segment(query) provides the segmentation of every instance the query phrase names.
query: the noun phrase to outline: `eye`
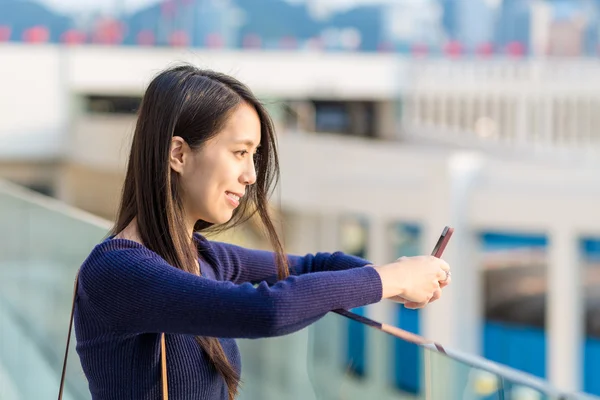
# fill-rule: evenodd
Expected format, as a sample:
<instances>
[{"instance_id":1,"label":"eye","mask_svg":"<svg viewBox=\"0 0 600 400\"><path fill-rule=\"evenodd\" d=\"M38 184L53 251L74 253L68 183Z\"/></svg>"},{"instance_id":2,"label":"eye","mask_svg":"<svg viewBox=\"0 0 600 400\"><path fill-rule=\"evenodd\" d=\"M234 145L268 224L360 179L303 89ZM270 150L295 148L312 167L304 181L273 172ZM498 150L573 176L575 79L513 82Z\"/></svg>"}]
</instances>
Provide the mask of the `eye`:
<instances>
[{"instance_id":1,"label":"eye","mask_svg":"<svg viewBox=\"0 0 600 400\"><path fill-rule=\"evenodd\" d=\"M242 158L248 154L248 151L246 150L239 150L241 151L236 151L235 154L240 157Z\"/></svg>"}]
</instances>

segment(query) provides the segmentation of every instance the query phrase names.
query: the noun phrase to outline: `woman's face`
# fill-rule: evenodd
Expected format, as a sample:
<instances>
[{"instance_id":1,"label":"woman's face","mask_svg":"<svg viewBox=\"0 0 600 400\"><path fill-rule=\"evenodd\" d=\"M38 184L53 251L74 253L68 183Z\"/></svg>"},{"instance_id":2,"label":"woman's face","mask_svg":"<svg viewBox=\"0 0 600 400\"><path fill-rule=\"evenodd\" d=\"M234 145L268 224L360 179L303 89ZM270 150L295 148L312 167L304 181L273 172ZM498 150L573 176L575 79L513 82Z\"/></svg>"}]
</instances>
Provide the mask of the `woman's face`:
<instances>
[{"instance_id":1,"label":"woman's face","mask_svg":"<svg viewBox=\"0 0 600 400\"><path fill-rule=\"evenodd\" d=\"M171 149L171 168L180 175L180 180L186 217L190 224L200 220L215 224L225 223L231 219L234 210L238 207L247 187L255 183L256 175L254 156L261 139L261 127L258 115L254 108L246 103L243 103L233 111L221 132L205 143L203 147L194 152L181 138L173 137Z\"/></svg>"}]
</instances>

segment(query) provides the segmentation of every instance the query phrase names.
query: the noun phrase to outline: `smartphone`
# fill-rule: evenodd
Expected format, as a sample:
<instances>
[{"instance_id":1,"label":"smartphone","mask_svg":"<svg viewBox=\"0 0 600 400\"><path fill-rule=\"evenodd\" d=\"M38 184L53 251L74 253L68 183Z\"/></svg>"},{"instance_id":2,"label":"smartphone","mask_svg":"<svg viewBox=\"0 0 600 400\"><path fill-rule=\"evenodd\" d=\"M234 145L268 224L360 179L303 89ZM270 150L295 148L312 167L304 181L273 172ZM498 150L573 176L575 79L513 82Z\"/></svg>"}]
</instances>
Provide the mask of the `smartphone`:
<instances>
[{"instance_id":1,"label":"smartphone","mask_svg":"<svg viewBox=\"0 0 600 400\"><path fill-rule=\"evenodd\" d=\"M432 255L435 257L440 258L442 255L454 231L454 228L446 226L443 230L433 250Z\"/></svg>"}]
</instances>

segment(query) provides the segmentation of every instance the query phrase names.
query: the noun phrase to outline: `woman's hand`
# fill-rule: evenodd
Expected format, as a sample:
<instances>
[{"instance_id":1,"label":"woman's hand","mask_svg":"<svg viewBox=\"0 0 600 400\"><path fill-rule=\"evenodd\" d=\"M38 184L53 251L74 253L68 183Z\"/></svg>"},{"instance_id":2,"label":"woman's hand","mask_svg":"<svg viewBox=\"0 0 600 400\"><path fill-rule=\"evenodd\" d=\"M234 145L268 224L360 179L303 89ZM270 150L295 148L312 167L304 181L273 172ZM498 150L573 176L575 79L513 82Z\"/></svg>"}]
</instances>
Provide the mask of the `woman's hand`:
<instances>
[{"instance_id":1,"label":"woman's hand","mask_svg":"<svg viewBox=\"0 0 600 400\"><path fill-rule=\"evenodd\" d=\"M446 280L439 282L440 288L434 292L434 294L427 304L417 303L409 301L399 296L394 296L388 299L389 300L397 303L402 304L407 308L412 309L416 309L424 307L424 306L437 300L441 297L442 293L441 289L447 286L450 282L450 275Z\"/></svg>"},{"instance_id":2,"label":"woman's hand","mask_svg":"<svg viewBox=\"0 0 600 400\"><path fill-rule=\"evenodd\" d=\"M387 298L402 303L408 308L420 308L441 297L441 289L450 283L450 267L446 262L438 258L431 256L418 256L416 257L403 257L390 264L374 267L380 275L382 281L383 291L383 298Z\"/></svg>"},{"instance_id":3,"label":"woman's hand","mask_svg":"<svg viewBox=\"0 0 600 400\"><path fill-rule=\"evenodd\" d=\"M434 294L430 300L426 303L420 303L408 301L405 299L399 296L395 296L387 299L400 304L403 304L405 308L412 309L417 309L422 308L428 304L429 304L435 301L441 297L441 289L437 290L436 290Z\"/></svg>"}]
</instances>

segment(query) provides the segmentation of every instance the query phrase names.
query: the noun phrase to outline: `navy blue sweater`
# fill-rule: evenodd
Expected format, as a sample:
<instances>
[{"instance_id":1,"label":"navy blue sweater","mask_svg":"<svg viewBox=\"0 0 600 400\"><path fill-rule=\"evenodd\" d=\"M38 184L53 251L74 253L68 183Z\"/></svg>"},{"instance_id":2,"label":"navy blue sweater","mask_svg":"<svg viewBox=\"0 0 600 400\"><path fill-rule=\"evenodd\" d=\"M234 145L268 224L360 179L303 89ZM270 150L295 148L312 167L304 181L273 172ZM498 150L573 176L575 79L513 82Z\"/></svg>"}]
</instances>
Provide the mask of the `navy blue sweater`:
<instances>
[{"instance_id":1,"label":"navy blue sweater","mask_svg":"<svg viewBox=\"0 0 600 400\"><path fill-rule=\"evenodd\" d=\"M276 266L273 252L251 250L228 244L210 241L196 234L200 257L201 277L173 268L161 257L139 243L128 240L109 238L96 246L81 267L75 315L76 348L94 400L161 399L160 364L160 333L165 331L170 400L200 399L227 399L227 388L222 378L210 364L195 339L194 335L218 337L230 362L241 373L240 354L234 338L258 338L285 335L302 329L335 309L348 309L381 301L382 284L378 274L365 260L340 253L321 253L303 256L289 256L292 276L282 281L276 279Z\"/></svg>"}]
</instances>

